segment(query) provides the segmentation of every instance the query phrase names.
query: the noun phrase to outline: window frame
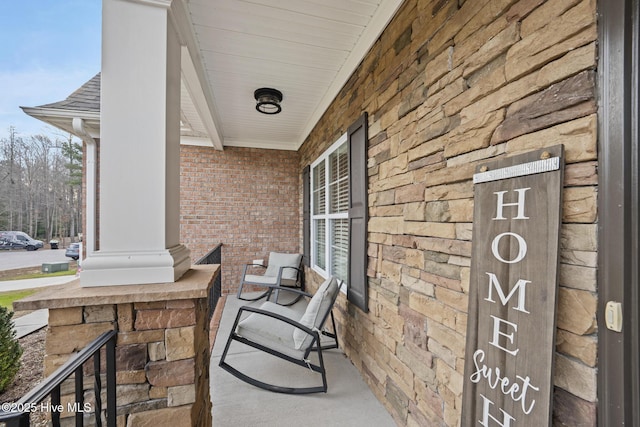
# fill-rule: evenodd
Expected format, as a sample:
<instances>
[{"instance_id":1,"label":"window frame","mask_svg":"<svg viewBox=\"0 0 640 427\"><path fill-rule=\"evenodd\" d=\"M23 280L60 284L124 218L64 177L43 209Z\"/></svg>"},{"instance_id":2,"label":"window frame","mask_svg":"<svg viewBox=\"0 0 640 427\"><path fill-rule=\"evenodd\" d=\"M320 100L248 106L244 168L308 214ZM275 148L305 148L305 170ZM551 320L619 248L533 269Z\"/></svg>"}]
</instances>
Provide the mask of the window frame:
<instances>
[{"instance_id":1,"label":"window frame","mask_svg":"<svg viewBox=\"0 0 640 427\"><path fill-rule=\"evenodd\" d=\"M331 224L331 220L340 219L348 220L349 216L348 206L343 212L337 213L330 213L330 195L329 191L330 187L330 166L329 159L331 155L344 145L348 151L348 134L344 133L310 165L309 193L310 195L309 205L310 219L310 265L311 269L323 277L327 278L334 273L331 270L331 244L333 240ZM324 187L325 191L325 212L320 214L315 214L315 203L314 190L315 180L314 169L322 163L326 164L325 165ZM317 265L316 228L316 219L325 219L325 246L324 250L325 262L325 269ZM348 246L345 258L348 272L349 256ZM349 180L349 163L347 160L347 170L346 179ZM343 285L343 291L347 290Z\"/></svg>"}]
</instances>

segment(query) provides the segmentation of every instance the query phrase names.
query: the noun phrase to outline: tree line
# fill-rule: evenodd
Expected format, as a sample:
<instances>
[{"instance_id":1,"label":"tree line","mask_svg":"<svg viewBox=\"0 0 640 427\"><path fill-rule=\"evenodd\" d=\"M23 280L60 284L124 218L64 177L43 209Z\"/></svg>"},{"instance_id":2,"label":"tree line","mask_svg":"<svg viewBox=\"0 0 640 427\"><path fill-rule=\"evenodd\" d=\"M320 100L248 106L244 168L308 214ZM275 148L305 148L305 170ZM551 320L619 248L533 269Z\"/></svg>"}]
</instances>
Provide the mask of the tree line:
<instances>
[{"instance_id":1,"label":"tree line","mask_svg":"<svg viewBox=\"0 0 640 427\"><path fill-rule=\"evenodd\" d=\"M75 237L82 232L82 145L76 142L71 134L67 136L55 136L54 141L47 135L20 136L12 125L8 130L8 136L0 139L0 230L22 231L47 243L52 239Z\"/></svg>"}]
</instances>

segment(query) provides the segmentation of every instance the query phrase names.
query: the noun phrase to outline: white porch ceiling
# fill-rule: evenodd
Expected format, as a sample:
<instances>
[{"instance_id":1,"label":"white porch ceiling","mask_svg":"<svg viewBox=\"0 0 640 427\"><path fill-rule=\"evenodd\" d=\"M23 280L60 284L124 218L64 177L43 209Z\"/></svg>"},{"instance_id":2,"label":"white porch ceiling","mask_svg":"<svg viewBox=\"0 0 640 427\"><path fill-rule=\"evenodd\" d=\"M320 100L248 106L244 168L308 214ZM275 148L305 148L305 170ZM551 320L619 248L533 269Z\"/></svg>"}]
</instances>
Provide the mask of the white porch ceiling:
<instances>
[{"instance_id":1,"label":"white porch ceiling","mask_svg":"<svg viewBox=\"0 0 640 427\"><path fill-rule=\"evenodd\" d=\"M202 86L207 85L213 105L209 116L224 146L237 146L297 150L363 57L396 12L403 0L190 0L185 4L200 58ZM182 117L184 126L183 133L197 138L207 134L207 127L203 125L202 111L196 108L183 83ZM275 115L264 115L255 110L254 90L261 87L273 87L283 92L282 113Z\"/></svg>"}]
</instances>

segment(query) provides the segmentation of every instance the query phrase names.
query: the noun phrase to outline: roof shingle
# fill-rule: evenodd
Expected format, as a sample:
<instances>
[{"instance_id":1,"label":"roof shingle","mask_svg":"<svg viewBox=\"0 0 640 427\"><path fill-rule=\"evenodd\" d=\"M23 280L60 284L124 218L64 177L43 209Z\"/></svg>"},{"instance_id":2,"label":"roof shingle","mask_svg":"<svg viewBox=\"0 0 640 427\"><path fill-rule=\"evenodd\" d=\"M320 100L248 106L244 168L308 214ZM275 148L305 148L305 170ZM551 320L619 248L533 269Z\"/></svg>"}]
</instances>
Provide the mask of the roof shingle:
<instances>
[{"instance_id":1,"label":"roof shingle","mask_svg":"<svg viewBox=\"0 0 640 427\"><path fill-rule=\"evenodd\" d=\"M39 106L38 108L46 108L66 110L74 110L86 112L100 112L100 96L101 76L99 72L91 79L67 97L65 100Z\"/></svg>"}]
</instances>

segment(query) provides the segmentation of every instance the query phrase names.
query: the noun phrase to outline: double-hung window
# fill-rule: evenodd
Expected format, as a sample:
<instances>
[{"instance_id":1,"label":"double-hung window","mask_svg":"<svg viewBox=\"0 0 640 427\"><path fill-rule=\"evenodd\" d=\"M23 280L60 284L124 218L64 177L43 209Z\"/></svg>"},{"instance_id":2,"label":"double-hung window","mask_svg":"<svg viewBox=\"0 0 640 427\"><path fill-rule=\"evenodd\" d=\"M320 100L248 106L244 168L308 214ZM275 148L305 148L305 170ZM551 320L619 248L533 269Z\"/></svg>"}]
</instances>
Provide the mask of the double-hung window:
<instances>
[{"instance_id":1,"label":"double-hung window","mask_svg":"<svg viewBox=\"0 0 640 427\"><path fill-rule=\"evenodd\" d=\"M367 246L368 242L367 230L368 214L367 151L368 139L366 111L352 124L348 127L347 132L313 163L303 169L303 242L305 263L325 277L333 276L347 283L347 300L366 312L368 308Z\"/></svg>"},{"instance_id":2,"label":"double-hung window","mask_svg":"<svg viewBox=\"0 0 640 427\"><path fill-rule=\"evenodd\" d=\"M347 135L345 134L311 165L311 256L312 268L326 276L331 275L346 282L348 274L349 244L349 224L348 220L349 198L349 171Z\"/></svg>"}]
</instances>

